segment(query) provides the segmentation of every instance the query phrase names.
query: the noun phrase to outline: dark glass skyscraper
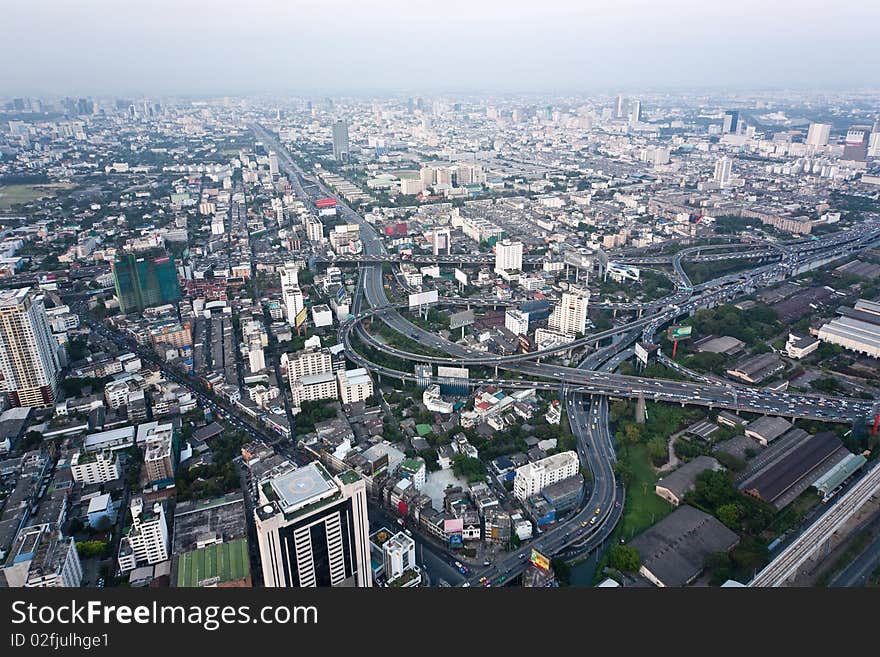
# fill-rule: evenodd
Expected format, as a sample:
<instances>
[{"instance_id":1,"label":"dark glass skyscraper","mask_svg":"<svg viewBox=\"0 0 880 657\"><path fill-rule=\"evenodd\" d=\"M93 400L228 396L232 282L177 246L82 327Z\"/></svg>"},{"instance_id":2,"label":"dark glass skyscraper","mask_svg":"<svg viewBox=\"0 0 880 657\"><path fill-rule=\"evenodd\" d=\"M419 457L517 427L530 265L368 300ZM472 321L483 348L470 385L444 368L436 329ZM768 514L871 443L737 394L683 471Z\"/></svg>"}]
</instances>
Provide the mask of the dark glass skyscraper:
<instances>
[{"instance_id":1,"label":"dark glass skyscraper","mask_svg":"<svg viewBox=\"0 0 880 657\"><path fill-rule=\"evenodd\" d=\"M178 301L181 297L181 293L174 261L170 255L162 253L142 255L128 254L116 260L113 266L115 288L121 311L125 314L150 307Z\"/></svg>"}]
</instances>

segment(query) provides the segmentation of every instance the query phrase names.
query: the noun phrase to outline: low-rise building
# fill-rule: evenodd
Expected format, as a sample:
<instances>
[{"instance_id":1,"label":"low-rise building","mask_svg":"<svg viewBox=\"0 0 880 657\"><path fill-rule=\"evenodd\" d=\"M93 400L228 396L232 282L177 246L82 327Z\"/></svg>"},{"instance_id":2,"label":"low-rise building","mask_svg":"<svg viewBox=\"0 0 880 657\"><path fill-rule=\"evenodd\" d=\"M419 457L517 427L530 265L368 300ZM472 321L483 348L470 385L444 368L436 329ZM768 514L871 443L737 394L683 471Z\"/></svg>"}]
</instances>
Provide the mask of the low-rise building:
<instances>
[{"instance_id":1,"label":"low-rise building","mask_svg":"<svg viewBox=\"0 0 880 657\"><path fill-rule=\"evenodd\" d=\"M674 506L678 506L686 494L694 489L698 475L707 470L718 470L722 467L717 460L708 456L700 455L658 480L655 486L655 493Z\"/></svg>"}]
</instances>

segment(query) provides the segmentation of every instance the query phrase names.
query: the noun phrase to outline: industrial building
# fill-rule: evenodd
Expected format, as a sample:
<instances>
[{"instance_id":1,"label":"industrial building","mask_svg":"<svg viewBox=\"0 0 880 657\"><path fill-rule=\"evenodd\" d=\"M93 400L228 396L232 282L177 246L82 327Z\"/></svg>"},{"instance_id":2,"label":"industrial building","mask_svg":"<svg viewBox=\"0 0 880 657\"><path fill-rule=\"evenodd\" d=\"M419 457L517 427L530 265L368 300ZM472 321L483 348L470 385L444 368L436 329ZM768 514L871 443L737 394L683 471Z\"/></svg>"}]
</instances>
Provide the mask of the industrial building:
<instances>
[{"instance_id":1,"label":"industrial building","mask_svg":"<svg viewBox=\"0 0 880 657\"><path fill-rule=\"evenodd\" d=\"M784 436L770 448L755 459L756 463L740 476L737 486L743 492L771 504L778 509L784 508L822 476L843 460L849 453L834 432L823 432L812 436L796 428Z\"/></svg>"},{"instance_id":2,"label":"industrial building","mask_svg":"<svg viewBox=\"0 0 880 657\"><path fill-rule=\"evenodd\" d=\"M846 349L867 355L876 358L880 358L880 303L866 300L859 300L853 308L841 307L837 311L841 316L825 324L819 329L818 338L823 341L840 346Z\"/></svg>"},{"instance_id":3,"label":"industrial building","mask_svg":"<svg viewBox=\"0 0 880 657\"><path fill-rule=\"evenodd\" d=\"M631 541L629 545L638 550L641 562L640 573L656 585L662 587L681 587L693 582L704 570L706 557L716 553L730 551L739 542L739 537L714 517L689 505L683 505Z\"/></svg>"}]
</instances>

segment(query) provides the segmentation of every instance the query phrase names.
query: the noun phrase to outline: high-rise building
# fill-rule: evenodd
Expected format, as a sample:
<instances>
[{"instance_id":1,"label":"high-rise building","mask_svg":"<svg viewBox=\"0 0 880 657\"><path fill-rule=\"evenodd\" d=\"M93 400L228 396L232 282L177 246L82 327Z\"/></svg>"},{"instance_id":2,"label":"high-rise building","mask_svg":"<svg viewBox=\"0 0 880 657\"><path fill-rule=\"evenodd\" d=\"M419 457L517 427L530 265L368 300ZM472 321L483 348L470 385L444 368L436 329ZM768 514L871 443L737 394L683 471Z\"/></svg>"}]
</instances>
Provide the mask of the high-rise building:
<instances>
[{"instance_id":1,"label":"high-rise building","mask_svg":"<svg viewBox=\"0 0 880 657\"><path fill-rule=\"evenodd\" d=\"M443 254L447 255L451 253L451 231L447 228L438 228L433 231L433 255L439 255Z\"/></svg>"},{"instance_id":2,"label":"high-rise building","mask_svg":"<svg viewBox=\"0 0 880 657\"><path fill-rule=\"evenodd\" d=\"M333 125L333 151L334 159L341 162L348 162L350 158L349 141L349 135L348 126L346 122L342 120L337 120Z\"/></svg>"},{"instance_id":3,"label":"high-rise building","mask_svg":"<svg viewBox=\"0 0 880 657\"><path fill-rule=\"evenodd\" d=\"M313 243L320 244L324 241L323 228L322 222L317 217L308 217L305 221L306 233L307 239Z\"/></svg>"},{"instance_id":4,"label":"high-rise building","mask_svg":"<svg viewBox=\"0 0 880 657\"><path fill-rule=\"evenodd\" d=\"M866 161L867 157L870 128L869 126L851 126L847 131L845 142L844 151L841 159L851 161L862 162Z\"/></svg>"},{"instance_id":5,"label":"high-rise building","mask_svg":"<svg viewBox=\"0 0 880 657\"><path fill-rule=\"evenodd\" d=\"M122 476L122 468L121 463L115 451L107 450L96 452L76 452L71 459L70 468L72 477L75 482L87 485L101 484L118 479Z\"/></svg>"},{"instance_id":6,"label":"high-rise building","mask_svg":"<svg viewBox=\"0 0 880 657\"><path fill-rule=\"evenodd\" d=\"M294 327L296 318L299 313L304 307L304 297L298 283L298 264L288 261L280 271L280 277L281 289L285 312L289 324Z\"/></svg>"},{"instance_id":7,"label":"high-rise building","mask_svg":"<svg viewBox=\"0 0 880 657\"><path fill-rule=\"evenodd\" d=\"M275 176L279 174L279 162L277 154L273 151L270 151L268 156L269 170L271 175Z\"/></svg>"},{"instance_id":8,"label":"high-rise building","mask_svg":"<svg viewBox=\"0 0 880 657\"><path fill-rule=\"evenodd\" d=\"M320 374L333 371L332 362L332 355L329 349L325 348L317 348L311 347L286 356L286 366L290 385L293 386L294 382L308 375Z\"/></svg>"},{"instance_id":9,"label":"high-rise building","mask_svg":"<svg viewBox=\"0 0 880 657\"><path fill-rule=\"evenodd\" d=\"M521 501L555 483L576 475L579 470L579 461L576 451L565 451L527 464L516 469L513 490L515 497Z\"/></svg>"},{"instance_id":10,"label":"high-rise building","mask_svg":"<svg viewBox=\"0 0 880 657\"><path fill-rule=\"evenodd\" d=\"M365 481L351 470L334 477L317 461L299 468L291 466L264 479L259 486L259 503L254 511L264 583L268 587L316 587L321 586L372 587L366 491Z\"/></svg>"},{"instance_id":11,"label":"high-rise building","mask_svg":"<svg viewBox=\"0 0 880 657\"><path fill-rule=\"evenodd\" d=\"M138 445L143 441L144 457L144 470L147 481L151 483L174 479L175 473L174 431L172 423L160 424L155 422L141 424L138 429Z\"/></svg>"},{"instance_id":12,"label":"high-rise building","mask_svg":"<svg viewBox=\"0 0 880 657\"><path fill-rule=\"evenodd\" d=\"M725 134L737 134L739 126L739 111L735 110L724 111L722 131Z\"/></svg>"},{"instance_id":13,"label":"high-rise building","mask_svg":"<svg viewBox=\"0 0 880 657\"><path fill-rule=\"evenodd\" d=\"M870 136L868 148L868 156L871 157L880 158L880 130L874 130Z\"/></svg>"},{"instance_id":14,"label":"high-rise building","mask_svg":"<svg viewBox=\"0 0 880 657\"><path fill-rule=\"evenodd\" d=\"M550 329L569 335L585 334L589 296L589 290L571 287L568 291L562 293L562 298L548 318L548 325Z\"/></svg>"},{"instance_id":15,"label":"high-rise building","mask_svg":"<svg viewBox=\"0 0 880 657\"><path fill-rule=\"evenodd\" d=\"M629 122L632 124L639 124L642 120L642 115L641 100L634 100L630 105Z\"/></svg>"},{"instance_id":16,"label":"high-rise building","mask_svg":"<svg viewBox=\"0 0 880 657\"><path fill-rule=\"evenodd\" d=\"M19 532L11 546L4 565L0 570L0 579L9 587L53 588L58 587L80 587L82 578L82 568L74 539L63 535L54 524L47 523L25 527Z\"/></svg>"},{"instance_id":17,"label":"high-rise building","mask_svg":"<svg viewBox=\"0 0 880 657\"><path fill-rule=\"evenodd\" d=\"M626 113L626 108L627 104L626 100L623 95L618 95L617 100L615 114L615 118L619 119L624 117Z\"/></svg>"},{"instance_id":18,"label":"high-rise building","mask_svg":"<svg viewBox=\"0 0 880 657\"><path fill-rule=\"evenodd\" d=\"M370 376L365 368L358 368L350 370L337 372L337 378L339 390L339 398L344 404L349 404L367 400L373 393L373 385Z\"/></svg>"},{"instance_id":19,"label":"high-rise building","mask_svg":"<svg viewBox=\"0 0 880 657\"><path fill-rule=\"evenodd\" d=\"M421 166L419 174L420 180L424 185L427 188L434 184L436 180L436 169L430 166Z\"/></svg>"},{"instance_id":20,"label":"high-rise building","mask_svg":"<svg viewBox=\"0 0 880 657\"><path fill-rule=\"evenodd\" d=\"M144 499L138 496L131 499L130 508L132 523L120 540L118 559L120 570L124 573L131 571L140 564L147 564L152 565L167 560L169 556L169 537L164 508L160 502L156 502L150 510L144 510Z\"/></svg>"},{"instance_id":21,"label":"high-rise building","mask_svg":"<svg viewBox=\"0 0 880 657\"><path fill-rule=\"evenodd\" d=\"M0 392L5 393L11 406L46 407L54 403L60 368L57 340L53 337L41 296L28 288L0 290L0 379Z\"/></svg>"},{"instance_id":22,"label":"high-rise building","mask_svg":"<svg viewBox=\"0 0 880 657\"><path fill-rule=\"evenodd\" d=\"M505 328L515 335L524 335L528 334L529 320L529 314L516 309L511 308L506 311L505 318Z\"/></svg>"},{"instance_id":23,"label":"high-rise building","mask_svg":"<svg viewBox=\"0 0 880 657\"><path fill-rule=\"evenodd\" d=\"M805 144L816 147L821 147L827 145L829 141L831 128L831 124L811 123L808 132Z\"/></svg>"},{"instance_id":24,"label":"high-rise building","mask_svg":"<svg viewBox=\"0 0 880 657\"><path fill-rule=\"evenodd\" d=\"M495 271L522 271L522 266L523 244L520 242L514 242L506 239L497 243L495 249Z\"/></svg>"},{"instance_id":25,"label":"high-rise building","mask_svg":"<svg viewBox=\"0 0 880 657\"><path fill-rule=\"evenodd\" d=\"M732 178L732 161L726 156L722 156L716 163L714 173L714 180L719 186L724 187L728 186Z\"/></svg>"},{"instance_id":26,"label":"high-rise building","mask_svg":"<svg viewBox=\"0 0 880 657\"><path fill-rule=\"evenodd\" d=\"M126 254L116 260L113 264L114 283L121 312L125 314L140 311L150 307L178 301L181 297L176 267L172 256L162 253L160 254Z\"/></svg>"}]
</instances>

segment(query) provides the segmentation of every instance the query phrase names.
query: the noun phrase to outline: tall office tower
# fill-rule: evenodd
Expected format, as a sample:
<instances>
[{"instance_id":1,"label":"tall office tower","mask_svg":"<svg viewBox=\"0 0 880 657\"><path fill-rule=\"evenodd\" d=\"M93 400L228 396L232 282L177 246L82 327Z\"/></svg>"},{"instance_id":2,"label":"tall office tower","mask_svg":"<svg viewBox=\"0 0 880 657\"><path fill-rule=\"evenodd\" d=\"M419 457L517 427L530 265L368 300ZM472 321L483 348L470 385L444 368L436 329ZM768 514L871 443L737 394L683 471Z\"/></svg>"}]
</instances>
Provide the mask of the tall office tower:
<instances>
[{"instance_id":1,"label":"tall office tower","mask_svg":"<svg viewBox=\"0 0 880 657\"><path fill-rule=\"evenodd\" d=\"M622 95L618 95L615 114L615 118L624 118L626 111L626 99Z\"/></svg>"},{"instance_id":2,"label":"tall office tower","mask_svg":"<svg viewBox=\"0 0 880 657\"><path fill-rule=\"evenodd\" d=\"M126 254L117 259L113 264L114 283L121 312L125 314L143 310L150 307L178 301L181 297L181 293L174 261L170 255L163 253L155 254Z\"/></svg>"},{"instance_id":3,"label":"tall office tower","mask_svg":"<svg viewBox=\"0 0 880 657\"><path fill-rule=\"evenodd\" d=\"M334 159L341 162L348 162L350 158L349 143L349 137L348 126L346 122L342 120L337 120L333 125L333 149Z\"/></svg>"},{"instance_id":4,"label":"tall office tower","mask_svg":"<svg viewBox=\"0 0 880 657\"><path fill-rule=\"evenodd\" d=\"M824 146L828 144L830 136L831 124L811 123L808 132L806 140L807 145L818 147Z\"/></svg>"},{"instance_id":5,"label":"tall office tower","mask_svg":"<svg viewBox=\"0 0 880 657\"><path fill-rule=\"evenodd\" d=\"M630 106L630 115L629 122L632 124L639 124L642 120L642 113L641 104L640 100L633 100Z\"/></svg>"},{"instance_id":6,"label":"tall office tower","mask_svg":"<svg viewBox=\"0 0 880 657\"><path fill-rule=\"evenodd\" d=\"M732 161L726 156L724 156L716 162L714 173L714 179L721 187L725 187L729 185L732 177Z\"/></svg>"},{"instance_id":7,"label":"tall office tower","mask_svg":"<svg viewBox=\"0 0 880 657\"><path fill-rule=\"evenodd\" d=\"M294 262L286 262L283 266L279 273L280 279L280 283L282 288L293 286L298 286L298 276L299 266Z\"/></svg>"},{"instance_id":8,"label":"tall office tower","mask_svg":"<svg viewBox=\"0 0 880 657\"><path fill-rule=\"evenodd\" d=\"M287 323L293 326L296 324L296 317L305 306L305 301L301 290L298 283L294 282L292 284L288 276L287 281L289 282L285 282L285 271L281 271L281 295L284 301L284 312L287 317Z\"/></svg>"},{"instance_id":9,"label":"tall office tower","mask_svg":"<svg viewBox=\"0 0 880 657\"><path fill-rule=\"evenodd\" d=\"M254 511L264 582L266 587L314 587L321 586L372 587L372 577L369 544L369 531L365 481L351 470L333 478L318 461L299 468L292 466L268 477L259 484L259 503Z\"/></svg>"},{"instance_id":10,"label":"tall office tower","mask_svg":"<svg viewBox=\"0 0 880 657\"><path fill-rule=\"evenodd\" d=\"M572 286L569 290L563 293L560 301L548 318L548 324L549 328L563 333L567 335L585 334L589 298L590 294L589 290Z\"/></svg>"},{"instance_id":11,"label":"tall office tower","mask_svg":"<svg viewBox=\"0 0 880 657\"><path fill-rule=\"evenodd\" d=\"M323 225L319 218L308 216L305 221L307 239L316 244L320 244L324 241L323 230Z\"/></svg>"},{"instance_id":12,"label":"tall office tower","mask_svg":"<svg viewBox=\"0 0 880 657\"><path fill-rule=\"evenodd\" d=\"M434 184L436 179L436 171L433 167L429 166L422 166L420 169L420 180L425 186L427 188Z\"/></svg>"},{"instance_id":13,"label":"tall office tower","mask_svg":"<svg viewBox=\"0 0 880 657\"><path fill-rule=\"evenodd\" d=\"M725 134L737 134L739 125L739 112L735 110L724 111L722 131Z\"/></svg>"},{"instance_id":14,"label":"tall office tower","mask_svg":"<svg viewBox=\"0 0 880 657\"><path fill-rule=\"evenodd\" d=\"M868 126L851 126L847 131L845 142L844 152L841 159L851 161L864 162L867 158L868 144L870 129Z\"/></svg>"},{"instance_id":15,"label":"tall office tower","mask_svg":"<svg viewBox=\"0 0 880 657\"><path fill-rule=\"evenodd\" d=\"M27 288L0 290L0 379L0 392L5 393L11 406L18 407L47 407L54 404L59 372L61 368L57 352L58 344L52 333L41 296Z\"/></svg>"},{"instance_id":16,"label":"tall office tower","mask_svg":"<svg viewBox=\"0 0 880 657\"><path fill-rule=\"evenodd\" d=\"M451 232L449 228L438 228L433 231L433 255L449 255L451 251Z\"/></svg>"},{"instance_id":17,"label":"tall office tower","mask_svg":"<svg viewBox=\"0 0 880 657\"><path fill-rule=\"evenodd\" d=\"M273 151L270 151L268 156L269 170L271 175L275 176L279 175L279 162L277 154Z\"/></svg>"},{"instance_id":18,"label":"tall office tower","mask_svg":"<svg viewBox=\"0 0 880 657\"><path fill-rule=\"evenodd\" d=\"M510 271L522 271L523 244L520 242L513 242L506 239L496 243L495 252L495 271L505 270Z\"/></svg>"},{"instance_id":19,"label":"tall office tower","mask_svg":"<svg viewBox=\"0 0 880 657\"><path fill-rule=\"evenodd\" d=\"M878 158L876 157L880 157L880 131L876 131L871 133L868 149L868 156Z\"/></svg>"}]
</instances>

